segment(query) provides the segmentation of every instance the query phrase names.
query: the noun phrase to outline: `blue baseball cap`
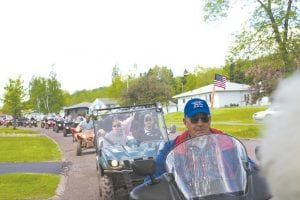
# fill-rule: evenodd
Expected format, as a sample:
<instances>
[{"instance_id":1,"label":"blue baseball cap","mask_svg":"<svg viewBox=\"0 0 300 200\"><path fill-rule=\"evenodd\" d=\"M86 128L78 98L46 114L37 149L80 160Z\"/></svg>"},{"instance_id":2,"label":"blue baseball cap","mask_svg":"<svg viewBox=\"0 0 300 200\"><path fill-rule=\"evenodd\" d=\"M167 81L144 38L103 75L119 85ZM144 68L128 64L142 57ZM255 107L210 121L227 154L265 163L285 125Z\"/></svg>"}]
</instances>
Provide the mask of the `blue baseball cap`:
<instances>
[{"instance_id":1,"label":"blue baseball cap","mask_svg":"<svg viewBox=\"0 0 300 200\"><path fill-rule=\"evenodd\" d=\"M194 115L198 113L204 113L208 115L210 115L210 111L208 105L206 101L198 98L193 98L187 102L185 106L184 111L185 116L189 117L190 118Z\"/></svg>"}]
</instances>

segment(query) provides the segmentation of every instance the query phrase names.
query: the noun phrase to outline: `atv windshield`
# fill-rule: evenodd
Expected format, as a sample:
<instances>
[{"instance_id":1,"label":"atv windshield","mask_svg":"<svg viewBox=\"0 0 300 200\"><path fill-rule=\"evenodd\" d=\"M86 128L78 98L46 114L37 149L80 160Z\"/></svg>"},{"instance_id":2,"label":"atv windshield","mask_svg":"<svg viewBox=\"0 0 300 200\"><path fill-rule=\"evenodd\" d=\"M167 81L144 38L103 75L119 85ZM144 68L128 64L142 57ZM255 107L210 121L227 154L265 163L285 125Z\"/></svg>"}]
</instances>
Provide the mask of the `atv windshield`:
<instances>
[{"instance_id":1,"label":"atv windshield","mask_svg":"<svg viewBox=\"0 0 300 200\"><path fill-rule=\"evenodd\" d=\"M209 196L211 197L223 195L243 195L246 189L247 181L247 177L246 168L248 160L247 154L243 145L236 139L225 134L211 134L193 138L182 143L177 146L167 155L166 162L166 166L167 172L172 173L174 176L177 186L186 199L199 199L203 197Z\"/></svg>"},{"instance_id":2,"label":"atv windshield","mask_svg":"<svg viewBox=\"0 0 300 200\"><path fill-rule=\"evenodd\" d=\"M103 148L110 146L114 146L119 149L132 152L139 149L139 154L143 154L143 149L154 149L153 156L156 156L158 150L158 146L164 141L168 139L167 132L162 110L155 107L129 107L127 108L119 108L101 109L97 114L97 119L94 120L94 124L95 132L99 138L103 138Z\"/></svg>"}]
</instances>

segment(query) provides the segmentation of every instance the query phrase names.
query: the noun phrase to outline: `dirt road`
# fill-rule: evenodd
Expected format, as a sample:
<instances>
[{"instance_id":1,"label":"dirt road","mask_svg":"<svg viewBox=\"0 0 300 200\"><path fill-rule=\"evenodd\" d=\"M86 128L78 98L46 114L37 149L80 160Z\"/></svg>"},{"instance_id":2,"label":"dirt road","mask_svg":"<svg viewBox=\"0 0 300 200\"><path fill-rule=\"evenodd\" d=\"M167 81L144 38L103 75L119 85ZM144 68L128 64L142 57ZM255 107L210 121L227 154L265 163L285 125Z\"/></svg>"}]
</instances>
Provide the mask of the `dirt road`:
<instances>
[{"instance_id":1,"label":"dirt road","mask_svg":"<svg viewBox=\"0 0 300 200\"><path fill-rule=\"evenodd\" d=\"M64 161L68 163L68 170L66 170L66 174L62 176L61 182L57 190L57 195L49 199L54 200L100 200L98 188L98 181L96 172L95 149L90 149L87 151L83 151L82 156L75 156L75 145L73 144L71 134L67 137L63 137L62 132L58 133L53 132L52 129L40 129L41 132L47 135L55 140L59 145L63 154ZM256 146L260 144L260 140L256 139L243 139L242 141L245 145L247 149L249 155L252 159L256 161L255 156L254 150Z\"/></svg>"}]
</instances>

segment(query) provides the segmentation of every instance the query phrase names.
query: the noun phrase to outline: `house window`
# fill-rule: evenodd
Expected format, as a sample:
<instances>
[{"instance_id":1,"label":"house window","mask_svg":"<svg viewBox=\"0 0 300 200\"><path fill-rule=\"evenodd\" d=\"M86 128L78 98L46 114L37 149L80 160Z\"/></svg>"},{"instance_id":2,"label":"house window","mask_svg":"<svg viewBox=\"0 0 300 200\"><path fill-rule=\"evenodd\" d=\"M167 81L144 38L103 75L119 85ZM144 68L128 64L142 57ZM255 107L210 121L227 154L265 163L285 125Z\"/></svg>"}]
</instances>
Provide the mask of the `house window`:
<instances>
[{"instance_id":1,"label":"house window","mask_svg":"<svg viewBox=\"0 0 300 200\"><path fill-rule=\"evenodd\" d=\"M183 105L185 103L185 99L182 99Z\"/></svg>"},{"instance_id":2,"label":"house window","mask_svg":"<svg viewBox=\"0 0 300 200\"><path fill-rule=\"evenodd\" d=\"M244 100L247 106L250 102L250 95L248 94L244 94Z\"/></svg>"}]
</instances>

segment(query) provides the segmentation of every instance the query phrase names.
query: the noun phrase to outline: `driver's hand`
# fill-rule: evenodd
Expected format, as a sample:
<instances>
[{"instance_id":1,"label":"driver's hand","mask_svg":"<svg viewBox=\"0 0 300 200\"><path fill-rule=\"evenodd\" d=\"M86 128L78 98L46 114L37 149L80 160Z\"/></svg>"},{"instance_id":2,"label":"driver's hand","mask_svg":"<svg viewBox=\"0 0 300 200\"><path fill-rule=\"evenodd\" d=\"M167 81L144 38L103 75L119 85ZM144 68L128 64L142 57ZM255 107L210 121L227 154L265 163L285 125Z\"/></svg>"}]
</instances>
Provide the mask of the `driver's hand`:
<instances>
[{"instance_id":1,"label":"driver's hand","mask_svg":"<svg viewBox=\"0 0 300 200\"><path fill-rule=\"evenodd\" d=\"M105 131L102 129L100 129L98 130L99 136L104 136L105 135Z\"/></svg>"}]
</instances>

